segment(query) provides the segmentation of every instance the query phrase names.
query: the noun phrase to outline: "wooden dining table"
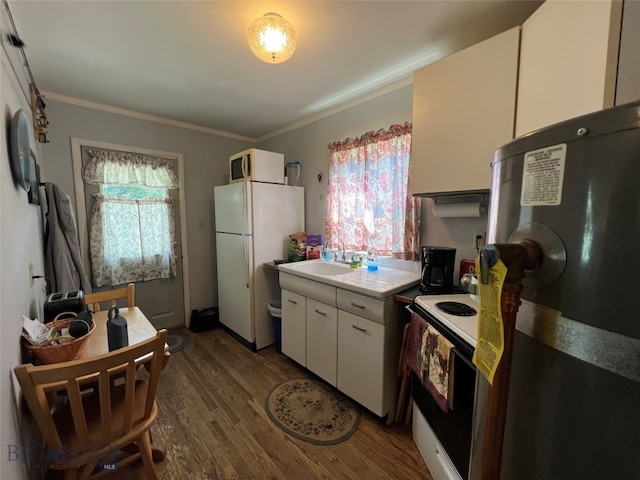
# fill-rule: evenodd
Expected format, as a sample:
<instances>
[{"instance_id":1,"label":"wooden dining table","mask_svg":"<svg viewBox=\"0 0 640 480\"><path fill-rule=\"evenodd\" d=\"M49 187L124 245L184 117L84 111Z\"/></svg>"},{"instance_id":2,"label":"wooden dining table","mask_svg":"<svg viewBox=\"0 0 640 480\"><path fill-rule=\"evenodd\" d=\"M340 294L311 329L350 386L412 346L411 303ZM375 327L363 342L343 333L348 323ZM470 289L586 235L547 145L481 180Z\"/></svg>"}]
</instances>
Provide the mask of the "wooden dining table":
<instances>
[{"instance_id":1,"label":"wooden dining table","mask_svg":"<svg viewBox=\"0 0 640 480\"><path fill-rule=\"evenodd\" d=\"M119 308L119 314L125 318L127 322L128 340L130 346L153 337L157 334L157 330L137 306ZM82 352L78 358L83 359L104 354L109 352L107 329L108 311L94 312L92 319L96 326L93 332L86 341ZM168 354L168 346L165 353Z\"/></svg>"}]
</instances>

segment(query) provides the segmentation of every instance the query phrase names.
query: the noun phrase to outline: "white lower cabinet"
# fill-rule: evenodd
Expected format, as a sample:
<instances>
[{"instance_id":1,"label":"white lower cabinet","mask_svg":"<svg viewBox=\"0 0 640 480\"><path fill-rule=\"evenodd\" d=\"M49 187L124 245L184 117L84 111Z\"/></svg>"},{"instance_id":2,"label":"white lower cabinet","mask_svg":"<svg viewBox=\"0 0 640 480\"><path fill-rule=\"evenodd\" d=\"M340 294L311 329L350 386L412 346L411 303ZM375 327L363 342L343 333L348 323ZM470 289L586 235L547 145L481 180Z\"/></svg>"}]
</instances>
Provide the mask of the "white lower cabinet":
<instances>
[{"instance_id":1,"label":"white lower cabinet","mask_svg":"<svg viewBox=\"0 0 640 480\"><path fill-rule=\"evenodd\" d=\"M386 414L384 402L384 374L385 326L344 311L340 310L338 316L338 389L381 417Z\"/></svg>"},{"instance_id":2,"label":"white lower cabinet","mask_svg":"<svg viewBox=\"0 0 640 480\"><path fill-rule=\"evenodd\" d=\"M307 299L306 310L306 334L307 368L332 385L336 386L338 356L337 352L338 330L338 309L311 299Z\"/></svg>"},{"instance_id":3,"label":"white lower cabinet","mask_svg":"<svg viewBox=\"0 0 640 480\"><path fill-rule=\"evenodd\" d=\"M387 417L387 422L392 424L398 390L397 366L400 344L399 308L391 296L384 298L375 298L307 279L281 271L279 277L282 293L282 352L326 381L380 417Z\"/></svg>"},{"instance_id":4,"label":"white lower cabinet","mask_svg":"<svg viewBox=\"0 0 640 480\"><path fill-rule=\"evenodd\" d=\"M283 289L281 292L281 330L281 349L283 353L303 366L307 366L306 355L306 305L307 301L305 297L299 294Z\"/></svg>"}]
</instances>

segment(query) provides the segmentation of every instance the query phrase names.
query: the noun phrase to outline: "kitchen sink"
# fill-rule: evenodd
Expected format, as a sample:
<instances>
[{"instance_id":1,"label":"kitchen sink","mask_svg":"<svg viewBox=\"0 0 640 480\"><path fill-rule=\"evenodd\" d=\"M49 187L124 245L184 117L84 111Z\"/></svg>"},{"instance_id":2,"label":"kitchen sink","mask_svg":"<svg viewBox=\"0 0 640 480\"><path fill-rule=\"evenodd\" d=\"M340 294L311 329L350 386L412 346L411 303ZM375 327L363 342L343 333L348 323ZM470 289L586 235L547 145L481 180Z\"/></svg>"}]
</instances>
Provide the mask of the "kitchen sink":
<instances>
[{"instance_id":1,"label":"kitchen sink","mask_svg":"<svg viewBox=\"0 0 640 480\"><path fill-rule=\"evenodd\" d=\"M332 263L321 261L320 262L314 261L304 261L289 265L289 267L299 272L327 276L343 275L353 272L349 265L341 263Z\"/></svg>"}]
</instances>

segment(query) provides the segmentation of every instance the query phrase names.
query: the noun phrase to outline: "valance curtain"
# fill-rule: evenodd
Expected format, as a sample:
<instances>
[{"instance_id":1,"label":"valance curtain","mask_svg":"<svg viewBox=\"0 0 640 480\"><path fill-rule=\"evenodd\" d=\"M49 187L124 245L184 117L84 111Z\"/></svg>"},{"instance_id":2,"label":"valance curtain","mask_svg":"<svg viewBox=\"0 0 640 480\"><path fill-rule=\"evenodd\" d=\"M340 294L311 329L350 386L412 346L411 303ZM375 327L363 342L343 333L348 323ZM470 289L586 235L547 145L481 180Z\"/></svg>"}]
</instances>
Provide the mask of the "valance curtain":
<instances>
[{"instance_id":1,"label":"valance curtain","mask_svg":"<svg viewBox=\"0 0 640 480\"><path fill-rule=\"evenodd\" d=\"M419 259L420 199L410 195L410 171L411 123L400 125L393 125L387 130L371 131L360 137L330 144L330 161L327 198L326 239L336 234L342 238L349 249L363 250L370 246L376 247L380 255L411 260Z\"/></svg>"},{"instance_id":2,"label":"valance curtain","mask_svg":"<svg viewBox=\"0 0 640 480\"><path fill-rule=\"evenodd\" d=\"M132 198L100 194L94 194L94 203L90 220L90 253L94 286L110 286L133 282L176 276L176 258L174 249L175 235L175 214L173 201L166 193L166 189L178 188L174 159L105 150L92 149L88 151L90 157L83 173L85 183L134 187L139 186L161 188L161 198L151 195L144 198Z\"/></svg>"},{"instance_id":3,"label":"valance curtain","mask_svg":"<svg viewBox=\"0 0 640 480\"><path fill-rule=\"evenodd\" d=\"M106 184L129 185L138 185L150 187L160 187L170 189L178 188L178 178L175 170L176 166L175 158L165 158L133 153L98 149L88 149L89 161L85 167L83 177L85 183L101 185Z\"/></svg>"}]
</instances>

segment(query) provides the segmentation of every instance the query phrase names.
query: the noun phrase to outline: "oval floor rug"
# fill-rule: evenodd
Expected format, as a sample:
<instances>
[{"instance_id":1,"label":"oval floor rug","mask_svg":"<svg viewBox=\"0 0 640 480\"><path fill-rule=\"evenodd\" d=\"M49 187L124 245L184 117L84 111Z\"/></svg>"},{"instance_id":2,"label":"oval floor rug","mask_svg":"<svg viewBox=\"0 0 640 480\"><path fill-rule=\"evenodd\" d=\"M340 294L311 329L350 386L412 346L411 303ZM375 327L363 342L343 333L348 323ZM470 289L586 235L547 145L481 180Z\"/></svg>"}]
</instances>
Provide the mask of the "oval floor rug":
<instances>
[{"instance_id":1,"label":"oval floor rug","mask_svg":"<svg viewBox=\"0 0 640 480\"><path fill-rule=\"evenodd\" d=\"M310 379L297 379L287 381L275 387L266 397L265 408L268 415L277 426L287 433L299 439L318 445L330 445L339 443L347 439L357 430L360 417L360 412L353 402L336 390L321 381Z\"/></svg>"},{"instance_id":2,"label":"oval floor rug","mask_svg":"<svg viewBox=\"0 0 640 480\"><path fill-rule=\"evenodd\" d=\"M166 342L169 347L170 354L174 354L182 350L190 344L191 338L189 334L181 332L173 332L168 334Z\"/></svg>"}]
</instances>

